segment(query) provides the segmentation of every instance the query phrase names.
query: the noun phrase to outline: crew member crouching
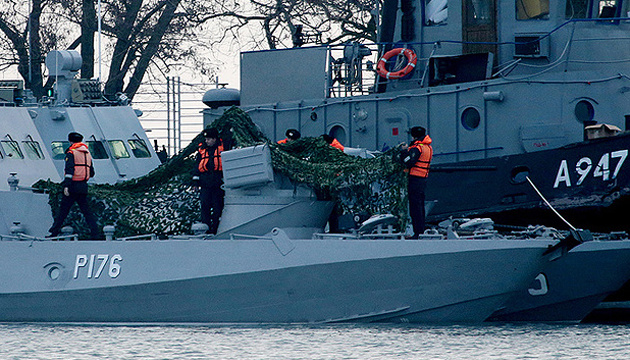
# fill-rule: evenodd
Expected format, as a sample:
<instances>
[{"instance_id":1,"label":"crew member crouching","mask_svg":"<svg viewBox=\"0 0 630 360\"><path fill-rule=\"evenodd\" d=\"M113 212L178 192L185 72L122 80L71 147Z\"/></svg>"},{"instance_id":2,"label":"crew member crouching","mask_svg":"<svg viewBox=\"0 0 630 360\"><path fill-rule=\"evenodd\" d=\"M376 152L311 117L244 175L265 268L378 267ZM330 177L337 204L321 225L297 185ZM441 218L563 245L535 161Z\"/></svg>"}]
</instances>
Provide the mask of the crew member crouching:
<instances>
[{"instance_id":1,"label":"crew member crouching","mask_svg":"<svg viewBox=\"0 0 630 360\"><path fill-rule=\"evenodd\" d=\"M286 138L277 142L279 144L285 144L291 141L297 140L301 138L301 134L298 130L294 129L288 129L285 134Z\"/></svg>"}]
</instances>

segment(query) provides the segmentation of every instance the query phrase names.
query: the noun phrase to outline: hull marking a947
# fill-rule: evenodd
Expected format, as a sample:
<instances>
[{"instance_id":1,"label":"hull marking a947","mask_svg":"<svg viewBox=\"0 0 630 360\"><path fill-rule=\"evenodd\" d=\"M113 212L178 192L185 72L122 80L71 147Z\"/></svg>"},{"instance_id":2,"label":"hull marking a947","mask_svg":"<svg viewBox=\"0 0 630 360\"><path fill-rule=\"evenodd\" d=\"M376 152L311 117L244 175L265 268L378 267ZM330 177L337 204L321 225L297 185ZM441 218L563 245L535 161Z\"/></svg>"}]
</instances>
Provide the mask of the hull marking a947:
<instances>
[{"instance_id":1,"label":"hull marking a947","mask_svg":"<svg viewBox=\"0 0 630 360\"><path fill-rule=\"evenodd\" d=\"M604 181L615 179L619 173L628 155L628 150L621 150L603 154L599 160L596 166L593 166L593 161L588 157L583 157L577 161L575 168L578 178L576 183L576 187L582 184L589 174L593 169L592 175L594 178L599 177ZM567 160L562 160L560 164L554 184L554 188L557 188L563 182L567 188L572 186ZM610 171L611 159L619 159L616 163L614 170L611 177Z\"/></svg>"}]
</instances>

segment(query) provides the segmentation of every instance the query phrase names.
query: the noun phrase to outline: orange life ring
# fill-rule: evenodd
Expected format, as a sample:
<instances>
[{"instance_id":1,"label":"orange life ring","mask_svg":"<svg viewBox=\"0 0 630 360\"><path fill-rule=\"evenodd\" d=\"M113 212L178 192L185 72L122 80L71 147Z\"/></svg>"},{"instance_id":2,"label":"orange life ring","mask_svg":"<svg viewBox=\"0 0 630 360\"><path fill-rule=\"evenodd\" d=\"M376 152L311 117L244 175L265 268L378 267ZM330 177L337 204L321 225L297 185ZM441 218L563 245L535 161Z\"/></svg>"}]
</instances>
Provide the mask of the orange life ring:
<instances>
[{"instance_id":1,"label":"orange life ring","mask_svg":"<svg viewBox=\"0 0 630 360\"><path fill-rule=\"evenodd\" d=\"M417 61L417 57L415 53L410 49L406 48L397 48L391 50L384 54L377 64L377 73L382 77L388 79L399 79L407 75L412 72L416 65ZM394 72L389 72L386 68L386 62L393 57L401 54L403 54L407 59L407 65L402 69L398 71Z\"/></svg>"}]
</instances>

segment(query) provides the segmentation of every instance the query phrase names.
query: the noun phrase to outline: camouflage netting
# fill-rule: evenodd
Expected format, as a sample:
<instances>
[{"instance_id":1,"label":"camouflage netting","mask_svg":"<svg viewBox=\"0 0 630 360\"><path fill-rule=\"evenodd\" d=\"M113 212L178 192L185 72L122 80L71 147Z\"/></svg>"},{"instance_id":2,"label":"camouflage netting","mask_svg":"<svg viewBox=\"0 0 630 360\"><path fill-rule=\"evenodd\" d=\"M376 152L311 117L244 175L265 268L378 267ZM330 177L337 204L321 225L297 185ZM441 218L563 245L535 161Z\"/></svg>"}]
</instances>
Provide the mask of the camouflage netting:
<instances>
[{"instance_id":1,"label":"camouflage netting","mask_svg":"<svg viewBox=\"0 0 630 360\"><path fill-rule=\"evenodd\" d=\"M406 191L406 177L401 164L397 161L398 150L394 149L368 160L347 155L327 144L323 139L319 138L305 138L285 144L270 143L273 168L293 181L310 185L321 199L334 199L342 213L393 214L399 217L401 226L405 225L407 216ZM194 167L194 156L202 137L200 133L185 149L145 176L115 185L90 185L90 204L99 222L99 227L115 224L117 237L154 233L162 236L189 233L193 223L200 221L198 193L192 188L191 172ZM211 125L219 130L221 138L235 147L245 147L269 142L246 113L235 107L228 110ZM34 186L50 191L50 203L54 215L59 207L62 189L60 184L41 180ZM74 206L66 221L84 239L89 233L78 207Z\"/></svg>"}]
</instances>

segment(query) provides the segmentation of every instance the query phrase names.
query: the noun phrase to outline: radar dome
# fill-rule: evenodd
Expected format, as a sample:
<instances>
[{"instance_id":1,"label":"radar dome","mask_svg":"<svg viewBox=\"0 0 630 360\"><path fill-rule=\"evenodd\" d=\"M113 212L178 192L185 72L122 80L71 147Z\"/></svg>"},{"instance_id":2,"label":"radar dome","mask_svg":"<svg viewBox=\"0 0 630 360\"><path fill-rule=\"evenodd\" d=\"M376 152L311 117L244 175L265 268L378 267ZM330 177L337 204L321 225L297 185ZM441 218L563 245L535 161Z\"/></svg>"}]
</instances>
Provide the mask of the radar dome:
<instances>
[{"instance_id":1,"label":"radar dome","mask_svg":"<svg viewBox=\"0 0 630 360\"><path fill-rule=\"evenodd\" d=\"M235 89L227 88L218 88L206 91L202 99L203 103L209 107L215 109L219 107L226 106L236 106L240 105L240 94L239 90Z\"/></svg>"}]
</instances>

